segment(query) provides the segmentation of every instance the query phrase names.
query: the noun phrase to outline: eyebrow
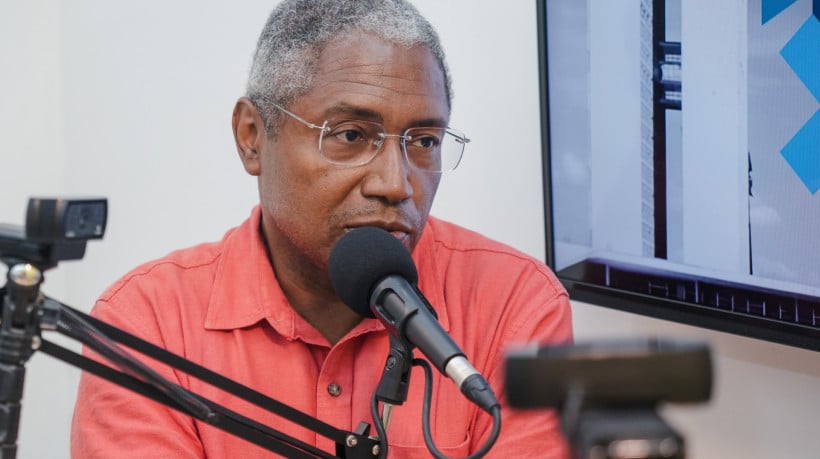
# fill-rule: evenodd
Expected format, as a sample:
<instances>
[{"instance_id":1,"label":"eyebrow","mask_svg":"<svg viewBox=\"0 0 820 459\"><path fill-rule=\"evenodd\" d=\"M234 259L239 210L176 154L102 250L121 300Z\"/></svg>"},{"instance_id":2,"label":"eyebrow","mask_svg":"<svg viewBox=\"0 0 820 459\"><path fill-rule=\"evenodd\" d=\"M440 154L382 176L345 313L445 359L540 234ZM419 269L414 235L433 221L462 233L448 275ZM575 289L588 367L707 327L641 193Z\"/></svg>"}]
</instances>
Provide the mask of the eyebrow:
<instances>
[{"instance_id":1,"label":"eyebrow","mask_svg":"<svg viewBox=\"0 0 820 459\"><path fill-rule=\"evenodd\" d=\"M378 122L384 124L383 116L379 112L365 108L344 103L340 103L325 110L324 115L326 119L337 117L341 115L353 117L359 119ZM448 124L444 118L426 118L415 120L408 125L412 127L446 127Z\"/></svg>"}]
</instances>

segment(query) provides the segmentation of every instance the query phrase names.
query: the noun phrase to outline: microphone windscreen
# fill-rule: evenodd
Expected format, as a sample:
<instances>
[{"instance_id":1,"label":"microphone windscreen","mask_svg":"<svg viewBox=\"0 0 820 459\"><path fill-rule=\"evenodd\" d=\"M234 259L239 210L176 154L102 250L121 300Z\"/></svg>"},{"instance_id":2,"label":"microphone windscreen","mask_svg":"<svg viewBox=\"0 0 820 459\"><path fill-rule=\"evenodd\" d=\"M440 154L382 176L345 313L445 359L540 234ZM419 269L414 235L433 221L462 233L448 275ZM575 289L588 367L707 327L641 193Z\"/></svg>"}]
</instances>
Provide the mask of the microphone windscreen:
<instances>
[{"instance_id":1,"label":"microphone windscreen","mask_svg":"<svg viewBox=\"0 0 820 459\"><path fill-rule=\"evenodd\" d=\"M370 297L376 284L390 275L400 275L411 284L416 284L418 276L416 268L411 256L402 243L385 230L374 227L360 227L350 231L339 239L332 249L329 260L329 276L337 295L346 305L362 316L371 318L375 317L370 308Z\"/></svg>"}]
</instances>

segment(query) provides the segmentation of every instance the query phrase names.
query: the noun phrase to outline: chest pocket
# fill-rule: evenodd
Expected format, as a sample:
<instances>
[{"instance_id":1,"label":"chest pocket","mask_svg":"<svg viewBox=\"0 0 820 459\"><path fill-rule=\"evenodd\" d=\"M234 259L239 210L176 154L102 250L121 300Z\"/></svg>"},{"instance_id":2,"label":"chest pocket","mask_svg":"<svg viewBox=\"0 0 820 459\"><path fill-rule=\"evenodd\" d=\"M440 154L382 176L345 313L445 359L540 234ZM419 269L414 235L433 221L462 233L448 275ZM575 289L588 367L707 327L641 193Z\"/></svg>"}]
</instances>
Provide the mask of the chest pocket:
<instances>
[{"instance_id":1,"label":"chest pocket","mask_svg":"<svg viewBox=\"0 0 820 459\"><path fill-rule=\"evenodd\" d=\"M434 457L427 448L422 439L420 444L414 445L390 444L388 455L388 459L428 459ZM471 440L469 435L461 444L453 445L439 444L436 440L434 434L434 441L437 449L447 457L456 458L468 456Z\"/></svg>"}]
</instances>

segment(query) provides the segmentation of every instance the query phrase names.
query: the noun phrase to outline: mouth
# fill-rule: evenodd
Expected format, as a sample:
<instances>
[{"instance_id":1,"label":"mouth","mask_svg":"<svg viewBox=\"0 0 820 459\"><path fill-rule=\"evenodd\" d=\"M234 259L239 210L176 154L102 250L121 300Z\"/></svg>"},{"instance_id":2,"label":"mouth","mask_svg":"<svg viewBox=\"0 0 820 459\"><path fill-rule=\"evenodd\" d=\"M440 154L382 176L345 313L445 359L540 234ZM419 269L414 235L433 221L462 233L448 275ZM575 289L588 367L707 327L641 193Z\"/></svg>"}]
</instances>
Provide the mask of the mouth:
<instances>
[{"instance_id":1,"label":"mouth","mask_svg":"<svg viewBox=\"0 0 820 459\"><path fill-rule=\"evenodd\" d=\"M349 225L344 228L344 232L346 233L360 227L375 227L386 231L401 242L406 247L410 250L410 243L413 230L410 226L399 222L379 222L373 221L371 222L362 222Z\"/></svg>"}]
</instances>

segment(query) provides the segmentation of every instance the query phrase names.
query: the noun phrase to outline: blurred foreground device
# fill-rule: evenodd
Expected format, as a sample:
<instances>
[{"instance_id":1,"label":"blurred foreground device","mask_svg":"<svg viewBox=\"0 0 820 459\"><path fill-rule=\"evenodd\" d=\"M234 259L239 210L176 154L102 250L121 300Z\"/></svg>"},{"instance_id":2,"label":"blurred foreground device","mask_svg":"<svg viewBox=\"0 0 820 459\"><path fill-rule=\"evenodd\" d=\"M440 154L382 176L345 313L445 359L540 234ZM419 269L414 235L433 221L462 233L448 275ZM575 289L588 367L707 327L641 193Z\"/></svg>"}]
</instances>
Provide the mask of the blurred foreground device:
<instances>
[{"instance_id":1,"label":"blurred foreground device","mask_svg":"<svg viewBox=\"0 0 820 459\"><path fill-rule=\"evenodd\" d=\"M61 260L78 260L83 258L87 240L103 238L107 217L107 202L106 198L80 199L50 198L29 198L25 227L8 224L0 224L0 259L10 266L17 263L31 263L44 270L54 267Z\"/></svg>"},{"instance_id":2,"label":"blurred foreground device","mask_svg":"<svg viewBox=\"0 0 820 459\"><path fill-rule=\"evenodd\" d=\"M647 458L685 458L683 438L664 422L655 411L661 402L692 403L707 401L711 397L712 371L710 352L707 344L653 339L599 342L556 346L533 347L509 351L506 362L506 396L511 406L524 409L555 408L561 413L562 428L573 449L573 457L586 459Z\"/></svg>"}]
</instances>

